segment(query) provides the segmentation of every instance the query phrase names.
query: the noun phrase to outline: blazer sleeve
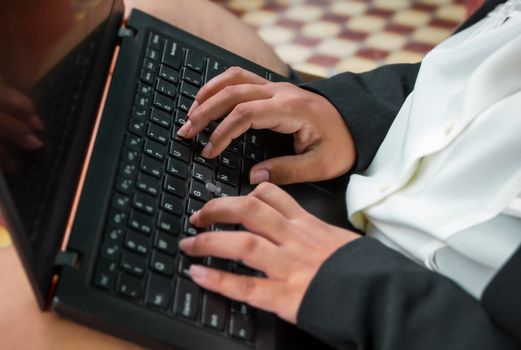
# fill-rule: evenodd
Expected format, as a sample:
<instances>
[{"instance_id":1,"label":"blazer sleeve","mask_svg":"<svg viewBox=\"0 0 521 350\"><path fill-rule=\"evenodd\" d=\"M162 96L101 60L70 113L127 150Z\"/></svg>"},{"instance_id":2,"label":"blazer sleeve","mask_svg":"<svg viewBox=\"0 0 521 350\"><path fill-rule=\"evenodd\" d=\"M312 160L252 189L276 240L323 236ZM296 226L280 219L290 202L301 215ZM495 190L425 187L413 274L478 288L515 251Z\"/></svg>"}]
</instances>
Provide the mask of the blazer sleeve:
<instances>
[{"instance_id":1,"label":"blazer sleeve","mask_svg":"<svg viewBox=\"0 0 521 350\"><path fill-rule=\"evenodd\" d=\"M368 72L356 74L350 72L342 73L327 79L323 79L300 85L301 87L321 95L328 99L340 113L346 123L354 141L357 154L357 159L351 171L356 172L366 169L372 160L385 137L390 127L407 96L412 92L419 69L420 63L415 64L402 64L386 65Z\"/></svg>"},{"instance_id":2,"label":"blazer sleeve","mask_svg":"<svg viewBox=\"0 0 521 350\"><path fill-rule=\"evenodd\" d=\"M493 302L485 302L485 310L479 302L447 278L423 268L400 254L388 248L375 239L364 237L348 244L338 250L323 264L307 290L297 316L297 325L318 338L338 349L369 349L432 350L445 349L452 350L519 349L521 344L507 330L519 332L520 308L519 289L510 291L498 280L490 285L491 290L503 290L504 295L490 295ZM497 277L505 276L516 277L509 274L516 273L519 281L519 251L516 256ZM499 326L491 320L486 310L492 311L492 317L497 319ZM515 266L510 273L509 267L512 262ZM506 300L496 298L505 296Z\"/></svg>"}]
</instances>

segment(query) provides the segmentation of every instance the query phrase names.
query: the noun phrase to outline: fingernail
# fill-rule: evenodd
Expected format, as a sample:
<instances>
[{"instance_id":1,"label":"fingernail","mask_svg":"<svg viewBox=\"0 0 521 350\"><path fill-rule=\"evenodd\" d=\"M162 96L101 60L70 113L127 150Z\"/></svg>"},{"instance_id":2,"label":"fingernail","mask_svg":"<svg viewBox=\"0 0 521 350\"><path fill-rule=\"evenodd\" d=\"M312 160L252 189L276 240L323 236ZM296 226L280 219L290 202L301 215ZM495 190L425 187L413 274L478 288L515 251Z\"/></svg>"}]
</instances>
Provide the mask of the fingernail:
<instances>
[{"instance_id":1,"label":"fingernail","mask_svg":"<svg viewBox=\"0 0 521 350\"><path fill-rule=\"evenodd\" d=\"M179 246L180 250L185 251L189 251L193 245L194 239L196 238L192 237L188 237L190 238L186 238L179 241Z\"/></svg>"},{"instance_id":2,"label":"fingernail","mask_svg":"<svg viewBox=\"0 0 521 350\"><path fill-rule=\"evenodd\" d=\"M198 102L195 100L192 104L187 114L188 116L189 118L191 114L199 105Z\"/></svg>"},{"instance_id":3,"label":"fingernail","mask_svg":"<svg viewBox=\"0 0 521 350\"><path fill-rule=\"evenodd\" d=\"M32 115L29 119L30 126L35 129L41 131L42 131L46 128L45 127L39 117L35 115Z\"/></svg>"},{"instance_id":4,"label":"fingernail","mask_svg":"<svg viewBox=\"0 0 521 350\"><path fill-rule=\"evenodd\" d=\"M178 130L177 135L181 136L182 137L187 138L190 133L192 129L192 124L190 120L187 120L185 124Z\"/></svg>"},{"instance_id":5,"label":"fingernail","mask_svg":"<svg viewBox=\"0 0 521 350\"><path fill-rule=\"evenodd\" d=\"M27 135L24 140L24 147L30 150L35 150L40 148L44 145L38 138L33 135Z\"/></svg>"},{"instance_id":6,"label":"fingernail","mask_svg":"<svg viewBox=\"0 0 521 350\"><path fill-rule=\"evenodd\" d=\"M208 142L202 151L201 154L204 158L208 158L210 157L210 153L213 147L212 143L210 142Z\"/></svg>"},{"instance_id":7,"label":"fingernail","mask_svg":"<svg viewBox=\"0 0 521 350\"><path fill-rule=\"evenodd\" d=\"M188 272L189 272L190 277L195 280L200 280L204 279L207 275L207 269L201 266L197 265L191 265Z\"/></svg>"},{"instance_id":8,"label":"fingernail","mask_svg":"<svg viewBox=\"0 0 521 350\"><path fill-rule=\"evenodd\" d=\"M269 173L268 171L264 169L259 169L261 170L256 170L251 172L250 175L250 183L253 184L258 184L264 182L269 181Z\"/></svg>"}]
</instances>

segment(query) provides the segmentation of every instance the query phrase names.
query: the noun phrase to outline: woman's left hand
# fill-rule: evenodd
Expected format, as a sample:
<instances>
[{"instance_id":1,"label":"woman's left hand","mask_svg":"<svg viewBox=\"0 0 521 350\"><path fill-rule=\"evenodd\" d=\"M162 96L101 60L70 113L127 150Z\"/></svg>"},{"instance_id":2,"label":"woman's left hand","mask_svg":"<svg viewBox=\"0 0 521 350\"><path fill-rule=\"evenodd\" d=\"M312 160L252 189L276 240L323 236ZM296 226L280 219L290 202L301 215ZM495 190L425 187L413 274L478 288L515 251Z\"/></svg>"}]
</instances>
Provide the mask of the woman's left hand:
<instances>
[{"instance_id":1,"label":"woman's left hand","mask_svg":"<svg viewBox=\"0 0 521 350\"><path fill-rule=\"evenodd\" d=\"M194 237L184 239L180 243L180 249L190 256L210 256L239 261L248 266L265 273L267 278L234 274L198 265L191 265L190 272L193 281L202 287L221 294L225 296L277 314L281 318L292 323L296 323L297 313L308 286L325 260L342 246L360 237L358 234L326 223L306 212L291 196L275 185L268 183L263 183L247 196L222 198L212 200L190 218L191 223L199 227L208 227L215 223L243 225L247 231L229 231L201 233Z\"/></svg>"}]
</instances>

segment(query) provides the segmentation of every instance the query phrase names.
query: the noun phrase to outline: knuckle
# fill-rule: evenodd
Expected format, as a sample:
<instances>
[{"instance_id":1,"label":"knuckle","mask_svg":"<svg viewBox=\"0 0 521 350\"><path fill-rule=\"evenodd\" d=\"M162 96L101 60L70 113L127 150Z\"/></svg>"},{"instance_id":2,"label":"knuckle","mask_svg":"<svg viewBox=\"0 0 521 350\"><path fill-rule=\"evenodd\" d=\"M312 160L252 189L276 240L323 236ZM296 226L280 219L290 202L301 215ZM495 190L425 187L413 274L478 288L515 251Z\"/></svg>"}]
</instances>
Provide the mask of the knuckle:
<instances>
[{"instance_id":1,"label":"knuckle","mask_svg":"<svg viewBox=\"0 0 521 350\"><path fill-rule=\"evenodd\" d=\"M256 291L257 289L257 283L255 279L251 277L241 277L241 282L239 285L240 294L242 295L245 301L246 302L250 304L253 299L254 301Z\"/></svg>"},{"instance_id":2,"label":"knuckle","mask_svg":"<svg viewBox=\"0 0 521 350\"><path fill-rule=\"evenodd\" d=\"M258 248L258 242L257 240L254 236L250 235L246 235L248 236L244 236L242 241L240 244L240 248L243 254L245 255L249 255L256 251Z\"/></svg>"},{"instance_id":3,"label":"knuckle","mask_svg":"<svg viewBox=\"0 0 521 350\"><path fill-rule=\"evenodd\" d=\"M251 196L246 196L248 197L244 197L243 202L242 208L246 215L247 215L252 212L254 212L258 210L260 205L260 201L256 198Z\"/></svg>"},{"instance_id":4,"label":"knuckle","mask_svg":"<svg viewBox=\"0 0 521 350\"><path fill-rule=\"evenodd\" d=\"M238 90L237 86L233 85L227 85L229 86L225 86L221 91L222 94L228 99L232 99L237 94Z\"/></svg>"},{"instance_id":5,"label":"knuckle","mask_svg":"<svg viewBox=\"0 0 521 350\"><path fill-rule=\"evenodd\" d=\"M246 103L239 103L234 109L234 113L238 119L247 119L251 114L251 107Z\"/></svg>"},{"instance_id":6,"label":"knuckle","mask_svg":"<svg viewBox=\"0 0 521 350\"><path fill-rule=\"evenodd\" d=\"M256 188L254 192L254 193L267 194L272 192L277 186L275 185L270 182L261 182Z\"/></svg>"},{"instance_id":7,"label":"knuckle","mask_svg":"<svg viewBox=\"0 0 521 350\"><path fill-rule=\"evenodd\" d=\"M240 77L243 73L243 69L239 67L235 66L231 66L233 67L228 68L226 72L233 76L238 77Z\"/></svg>"}]
</instances>

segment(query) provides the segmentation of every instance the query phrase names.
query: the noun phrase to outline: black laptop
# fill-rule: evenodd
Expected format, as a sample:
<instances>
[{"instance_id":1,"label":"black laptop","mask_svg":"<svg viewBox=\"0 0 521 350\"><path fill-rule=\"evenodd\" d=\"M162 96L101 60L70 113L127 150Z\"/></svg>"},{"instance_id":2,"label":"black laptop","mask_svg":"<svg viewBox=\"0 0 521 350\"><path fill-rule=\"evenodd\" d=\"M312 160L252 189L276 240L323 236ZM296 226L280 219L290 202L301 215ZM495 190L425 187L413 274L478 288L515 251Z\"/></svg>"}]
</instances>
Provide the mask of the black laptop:
<instances>
[{"instance_id":1,"label":"black laptop","mask_svg":"<svg viewBox=\"0 0 521 350\"><path fill-rule=\"evenodd\" d=\"M29 122L7 104L0 105L0 208L30 280L40 307L151 348L202 349L261 349L294 348L294 339L304 339L302 334L290 336L294 329L288 328L273 315L201 289L191 281L186 271L193 262L242 274L259 274L241 263L212 258L194 259L179 253L177 246L180 239L201 232L189 224L188 217L213 197L243 195L253 190L248 181L248 170L264 158L292 153L292 137L253 129L235 140L219 158L208 160L199 155L215 125L211 125L193 140L180 139L175 133L185 122L187 113L201 85L232 66L240 66L272 81L288 80L268 70L139 11L133 11L127 21L123 23L123 6L120 0L78 1L63 0L44 2L4 1L0 21L0 85L17 89L31 99L45 128L34 132L44 145L29 151L9 128ZM343 192L329 190L330 184L305 184L285 187L304 207L330 223L347 224ZM207 230L234 229L230 226L214 225Z\"/></svg>"}]
</instances>

